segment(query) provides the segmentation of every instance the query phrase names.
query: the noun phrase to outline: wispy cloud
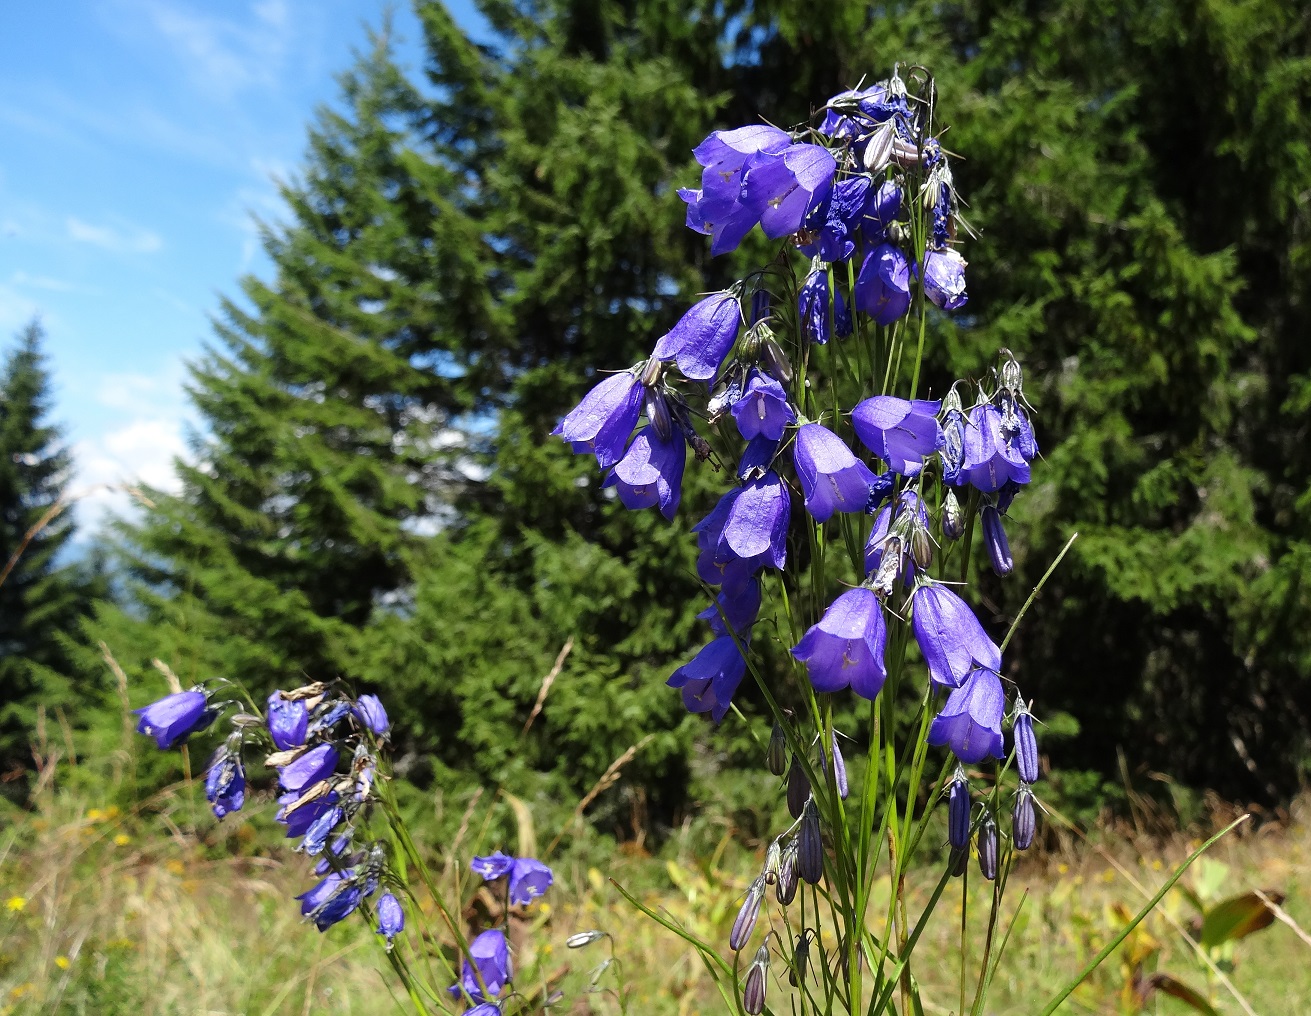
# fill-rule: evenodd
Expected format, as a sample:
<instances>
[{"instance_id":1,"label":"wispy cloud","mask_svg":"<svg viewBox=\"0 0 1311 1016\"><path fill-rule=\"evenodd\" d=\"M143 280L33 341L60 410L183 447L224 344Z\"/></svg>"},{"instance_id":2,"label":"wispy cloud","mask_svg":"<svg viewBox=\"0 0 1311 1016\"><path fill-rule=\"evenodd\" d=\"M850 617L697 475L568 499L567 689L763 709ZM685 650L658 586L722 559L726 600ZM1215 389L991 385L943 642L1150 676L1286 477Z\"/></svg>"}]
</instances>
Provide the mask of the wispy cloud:
<instances>
[{"instance_id":1,"label":"wispy cloud","mask_svg":"<svg viewBox=\"0 0 1311 1016\"><path fill-rule=\"evenodd\" d=\"M42 308L36 301L9 285L0 283L0 338L6 338L17 329L25 325L34 318L40 316Z\"/></svg>"},{"instance_id":2,"label":"wispy cloud","mask_svg":"<svg viewBox=\"0 0 1311 1016\"><path fill-rule=\"evenodd\" d=\"M10 281L11 285L31 289L37 289L56 292L72 292L77 288L70 282L42 275L35 275L19 270L12 275Z\"/></svg>"},{"instance_id":3,"label":"wispy cloud","mask_svg":"<svg viewBox=\"0 0 1311 1016\"><path fill-rule=\"evenodd\" d=\"M163 245L162 237L152 231L126 224L120 228L90 224L70 215L66 220L66 227L69 237L76 241L93 245L115 253L151 253L159 250Z\"/></svg>"}]
</instances>

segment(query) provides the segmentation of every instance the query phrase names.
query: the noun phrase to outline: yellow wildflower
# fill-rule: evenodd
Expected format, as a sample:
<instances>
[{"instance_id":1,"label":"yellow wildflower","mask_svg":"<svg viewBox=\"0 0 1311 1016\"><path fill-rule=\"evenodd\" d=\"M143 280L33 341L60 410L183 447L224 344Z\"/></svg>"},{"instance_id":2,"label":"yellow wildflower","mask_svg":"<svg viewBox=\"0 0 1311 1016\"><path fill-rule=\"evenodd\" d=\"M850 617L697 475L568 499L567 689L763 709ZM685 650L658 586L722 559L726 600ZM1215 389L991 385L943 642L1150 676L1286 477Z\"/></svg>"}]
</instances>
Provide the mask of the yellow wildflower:
<instances>
[{"instance_id":1,"label":"yellow wildflower","mask_svg":"<svg viewBox=\"0 0 1311 1016\"><path fill-rule=\"evenodd\" d=\"M69 957L62 955L55 957L54 964L61 970L67 970L70 965Z\"/></svg>"},{"instance_id":2,"label":"yellow wildflower","mask_svg":"<svg viewBox=\"0 0 1311 1016\"><path fill-rule=\"evenodd\" d=\"M114 837L113 843L117 846L125 846L131 842L131 837L124 833L120 833Z\"/></svg>"},{"instance_id":3,"label":"yellow wildflower","mask_svg":"<svg viewBox=\"0 0 1311 1016\"><path fill-rule=\"evenodd\" d=\"M23 896L12 896L7 900L6 905L9 912L20 912L26 907L27 901Z\"/></svg>"}]
</instances>

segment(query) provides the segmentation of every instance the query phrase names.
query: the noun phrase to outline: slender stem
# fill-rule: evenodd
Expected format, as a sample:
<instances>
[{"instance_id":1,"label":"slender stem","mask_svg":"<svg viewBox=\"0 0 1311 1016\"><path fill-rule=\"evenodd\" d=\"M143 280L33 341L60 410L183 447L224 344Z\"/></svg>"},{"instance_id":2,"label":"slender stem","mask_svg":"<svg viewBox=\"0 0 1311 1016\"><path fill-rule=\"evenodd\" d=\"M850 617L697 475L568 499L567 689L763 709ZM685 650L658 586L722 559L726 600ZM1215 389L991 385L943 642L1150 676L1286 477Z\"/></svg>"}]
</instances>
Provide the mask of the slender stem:
<instances>
[{"instance_id":1,"label":"slender stem","mask_svg":"<svg viewBox=\"0 0 1311 1016\"><path fill-rule=\"evenodd\" d=\"M1078 537L1078 533L1074 532L1062 549L1053 560L1029 596L1016 616L1000 646L1003 652L1011 640L1025 614L1036 599L1045 584Z\"/></svg>"}]
</instances>

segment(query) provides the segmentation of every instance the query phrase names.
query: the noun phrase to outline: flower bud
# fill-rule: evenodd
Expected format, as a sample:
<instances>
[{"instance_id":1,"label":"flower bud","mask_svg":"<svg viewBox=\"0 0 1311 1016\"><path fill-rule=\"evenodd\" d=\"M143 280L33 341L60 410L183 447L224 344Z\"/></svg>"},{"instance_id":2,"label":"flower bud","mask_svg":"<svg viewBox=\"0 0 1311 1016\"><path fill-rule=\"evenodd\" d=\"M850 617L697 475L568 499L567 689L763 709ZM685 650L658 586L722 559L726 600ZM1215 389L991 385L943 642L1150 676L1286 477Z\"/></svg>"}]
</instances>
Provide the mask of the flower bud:
<instances>
[{"instance_id":1,"label":"flower bud","mask_svg":"<svg viewBox=\"0 0 1311 1016\"><path fill-rule=\"evenodd\" d=\"M664 362L658 358L652 357L643 363L639 378L641 384L649 388L653 387L659 380L664 367Z\"/></svg>"},{"instance_id":2,"label":"flower bud","mask_svg":"<svg viewBox=\"0 0 1311 1016\"><path fill-rule=\"evenodd\" d=\"M948 790L948 810L949 842L954 849L962 849L968 846L969 837L971 804L968 786L963 770L958 767L956 774Z\"/></svg>"},{"instance_id":3,"label":"flower bud","mask_svg":"<svg viewBox=\"0 0 1311 1016\"><path fill-rule=\"evenodd\" d=\"M745 981L743 995L743 1010L751 1016L759 1016L764 1008L769 959L768 945L764 944L757 950Z\"/></svg>"},{"instance_id":4,"label":"flower bud","mask_svg":"<svg viewBox=\"0 0 1311 1016\"><path fill-rule=\"evenodd\" d=\"M664 395L653 389L649 389L646 394L645 407L647 415L661 441L669 442L672 432L672 423L670 413Z\"/></svg>"},{"instance_id":5,"label":"flower bud","mask_svg":"<svg viewBox=\"0 0 1311 1016\"><path fill-rule=\"evenodd\" d=\"M748 942L757 921L765 889L765 879L760 875L751 884L730 933L729 944L731 949L738 952Z\"/></svg>"},{"instance_id":6,"label":"flower bud","mask_svg":"<svg viewBox=\"0 0 1311 1016\"><path fill-rule=\"evenodd\" d=\"M809 781L798 758L793 755L787 779L786 798L789 813L795 819L800 817L804 807L811 794Z\"/></svg>"},{"instance_id":7,"label":"flower bud","mask_svg":"<svg viewBox=\"0 0 1311 1016\"><path fill-rule=\"evenodd\" d=\"M807 970L809 950L812 933L808 928L797 936L794 946L793 968L789 971L789 982L793 987L797 987L804 982Z\"/></svg>"},{"instance_id":8,"label":"flower bud","mask_svg":"<svg viewBox=\"0 0 1311 1016\"><path fill-rule=\"evenodd\" d=\"M776 886L776 896L780 905L789 906L795 897L798 885L798 841L795 837L783 848Z\"/></svg>"},{"instance_id":9,"label":"flower bud","mask_svg":"<svg viewBox=\"0 0 1311 1016\"><path fill-rule=\"evenodd\" d=\"M793 378L793 369L787 356L771 335L762 342L762 351L763 357L770 373L784 385L790 384Z\"/></svg>"},{"instance_id":10,"label":"flower bud","mask_svg":"<svg viewBox=\"0 0 1311 1016\"><path fill-rule=\"evenodd\" d=\"M834 732L831 742L834 775L839 798L846 799L849 793L849 783L847 767L839 746L836 732Z\"/></svg>"},{"instance_id":11,"label":"flower bud","mask_svg":"<svg viewBox=\"0 0 1311 1016\"><path fill-rule=\"evenodd\" d=\"M896 583L903 570L903 561L904 545L900 536L890 535L883 541L883 552L871 588L881 599L885 599L891 594Z\"/></svg>"},{"instance_id":12,"label":"flower bud","mask_svg":"<svg viewBox=\"0 0 1311 1016\"><path fill-rule=\"evenodd\" d=\"M768 847L762 872L762 876L768 885L773 885L777 883L782 856L782 850L780 841L776 839Z\"/></svg>"},{"instance_id":13,"label":"flower bud","mask_svg":"<svg viewBox=\"0 0 1311 1016\"><path fill-rule=\"evenodd\" d=\"M566 939L566 946L570 949L576 949L583 948L605 937L605 932L598 930L590 930L573 934Z\"/></svg>"},{"instance_id":14,"label":"flower bud","mask_svg":"<svg viewBox=\"0 0 1311 1016\"><path fill-rule=\"evenodd\" d=\"M877 174L887 167L892 157L892 150L895 137L894 123L890 120L877 129L869 139L866 145L862 160L866 170L873 174Z\"/></svg>"},{"instance_id":15,"label":"flower bud","mask_svg":"<svg viewBox=\"0 0 1311 1016\"><path fill-rule=\"evenodd\" d=\"M922 569L927 569L932 561L932 543L927 529L917 523L911 528L910 539L911 554L917 566Z\"/></svg>"},{"instance_id":16,"label":"flower bud","mask_svg":"<svg viewBox=\"0 0 1311 1016\"><path fill-rule=\"evenodd\" d=\"M967 865L969 856L969 852L967 848L953 848L950 853L949 860L949 868L952 877L960 877L964 875Z\"/></svg>"},{"instance_id":17,"label":"flower bud","mask_svg":"<svg viewBox=\"0 0 1311 1016\"><path fill-rule=\"evenodd\" d=\"M1027 850L1032 844L1036 831L1036 819L1032 792L1028 784L1022 782L1017 793L1012 812L1012 839L1017 850Z\"/></svg>"},{"instance_id":18,"label":"flower bud","mask_svg":"<svg viewBox=\"0 0 1311 1016\"><path fill-rule=\"evenodd\" d=\"M999 848L997 827L990 813L985 812L984 818L980 824L976 839L980 870L984 878L991 881L997 877L998 865L998 852Z\"/></svg>"},{"instance_id":19,"label":"flower bud","mask_svg":"<svg viewBox=\"0 0 1311 1016\"><path fill-rule=\"evenodd\" d=\"M1013 726L1013 738L1018 775L1022 783L1033 784L1039 779L1038 752L1032 717L1021 699L1017 704L1017 713Z\"/></svg>"},{"instance_id":20,"label":"flower bud","mask_svg":"<svg viewBox=\"0 0 1311 1016\"><path fill-rule=\"evenodd\" d=\"M945 539L954 541L960 538L964 533L965 527L964 512L954 491L949 488L943 500L942 517L942 534Z\"/></svg>"},{"instance_id":21,"label":"flower bud","mask_svg":"<svg viewBox=\"0 0 1311 1016\"><path fill-rule=\"evenodd\" d=\"M986 504L982 509L981 514L985 544L995 573L1003 577L1013 570L1013 560L1001 517L996 508Z\"/></svg>"},{"instance_id":22,"label":"flower bud","mask_svg":"<svg viewBox=\"0 0 1311 1016\"><path fill-rule=\"evenodd\" d=\"M807 801L802 815L798 840L798 872L801 878L813 885L819 882L823 874L823 844L819 816L814 800Z\"/></svg>"},{"instance_id":23,"label":"flower bud","mask_svg":"<svg viewBox=\"0 0 1311 1016\"><path fill-rule=\"evenodd\" d=\"M773 727L767 748L766 761L768 770L775 776L782 776L787 769L787 759L786 736L782 726L776 722Z\"/></svg>"}]
</instances>

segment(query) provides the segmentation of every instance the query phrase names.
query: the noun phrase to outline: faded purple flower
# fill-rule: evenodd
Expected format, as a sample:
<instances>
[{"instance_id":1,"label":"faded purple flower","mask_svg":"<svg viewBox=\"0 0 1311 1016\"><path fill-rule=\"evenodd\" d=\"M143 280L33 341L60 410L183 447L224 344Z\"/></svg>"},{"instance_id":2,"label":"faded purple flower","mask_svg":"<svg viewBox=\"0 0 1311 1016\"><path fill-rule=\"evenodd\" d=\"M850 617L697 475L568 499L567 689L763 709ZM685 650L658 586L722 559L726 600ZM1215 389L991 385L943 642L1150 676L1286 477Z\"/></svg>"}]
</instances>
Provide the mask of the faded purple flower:
<instances>
[{"instance_id":1,"label":"faded purple flower","mask_svg":"<svg viewBox=\"0 0 1311 1016\"><path fill-rule=\"evenodd\" d=\"M887 633L881 603L870 589L858 588L842 593L828 608L818 624L811 628L792 651L796 658L806 663L809 677L816 691L836 692L849 686L860 696L871 700L876 697L886 678L884 655Z\"/></svg>"},{"instance_id":2,"label":"faded purple flower","mask_svg":"<svg viewBox=\"0 0 1311 1016\"><path fill-rule=\"evenodd\" d=\"M686 444L681 433L672 434L669 440L661 440L655 425L648 425L636 435L624 456L614 467L602 486L616 486L621 502L629 509L634 510L658 506L663 517L672 520L677 511L681 497L681 487L686 457Z\"/></svg>"},{"instance_id":3,"label":"faded purple flower","mask_svg":"<svg viewBox=\"0 0 1311 1016\"><path fill-rule=\"evenodd\" d=\"M342 920L355 910L363 895L363 889L354 882L353 874L349 869L343 873L332 872L313 888L296 898L302 901L302 915L311 918L321 933Z\"/></svg>"},{"instance_id":4,"label":"faded purple flower","mask_svg":"<svg viewBox=\"0 0 1311 1016\"><path fill-rule=\"evenodd\" d=\"M868 252L862 265L855 287L855 302L858 309L867 313L880 325L890 325L905 315L910 305L910 267L904 254L895 246L885 243Z\"/></svg>"},{"instance_id":5,"label":"faded purple flower","mask_svg":"<svg viewBox=\"0 0 1311 1016\"><path fill-rule=\"evenodd\" d=\"M274 819L287 827L286 838L293 838L305 835L311 826L324 814L334 807L340 797L335 790L331 790L326 794L300 803L305 796L298 791L284 794L278 797L279 809Z\"/></svg>"},{"instance_id":6,"label":"faded purple flower","mask_svg":"<svg viewBox=\"0 0 1311 1016\"><path fill-rule=\"evenodd\" d=\"M867 176L853 176L841 180L834 185L826 203L815 210L806 228L817 229L818 235L814 241L800 247L801 252L812 257L817 256L827 262L838 262L846 260L855 252L855 236L871 195L872 181Z\"/></svg>"},{"instance_id":7,"label":"faded purple flower","mask_svg":"<svg viewBox=\"0 0 1311 1016\"><path fill-rule=\"evenodd\" d=\"M998 672L1001 667L1001 651L985 632L972 610L958 595L945 585L926 580L912 595L912 627L933 682L942 688L959 687L977 666Z\"/></svg>"},{"instance_id":8,"label":"faded purple flower","mask_svg":"<svg viewBox=\"0 0 1311 1016\"><path fill-rule=\"evenodd\" d=\"M934 745L948 745L958 759L967 764L974 764L989 756L999 759L1003 757L1003 740L1001 722L1005 706L1005 698L1000 679L994 671L979 667L969 675L963 684L952 691L944 707L929 727L928 742Z\"/></svg>"},{"instance_id":9,"label":"faded purple flower","mask_svg":"<svg viewBox=\"0 0 1311 1016\"><path fill-rule=\"evenodd\" d=\"M874 396L859 403L852 412L852 421L857 436L870 451L887 463L891 471L906 476L916 476L922 468L924 458L943 447L944 436L936 418L942 404L937 401L916 400L910 401L890 396Z\"/></svg>"},{"instance_id":10,"label":"faded purple flower","mask_svg":"<svg viewBox=\"0 0 1311 1016\"><path fill-rule=\"evenodd\" d=\"M863 512L868 501L869 489L875 478L868 466L858 460L842 440L820 424L810 423L798 428L794 448L794 461L805 499L805 507L816 521L824 523L836 512Z\"/></svg>"},{"instance_id":11,"label":"faded purple flower","mask_svg":"<svg viewBox=\"0 0 1311 1016\"><path fill-rule=\"evenodd\" d=\"M1014 564L1001 516L995 507L985 504L980 513L985 544L994 572L1000 576L1005 576L1013 570Z\"/></svg>"},{"instance_id":12,"label":"faded purple flower","mask_svg":"<svg viewBox=\"0 0 1311 1016\"><path fill-rule=\"evenodd\" d=\"M221 819L230 813L240 810L243 806L246 783L244 771L240 757L223 749L206 775L206 796L217 819Z\"/></svg>"},{"instance_id":13,"label":"faded purple flower","mask_svg":"<svg viewBox=\"0 0 1311 1016\"><path fill-rule=\"evenodd\" d=\"M715 376L735 341L741 320L741 308L737 297L732 292L719 292L706 297L690 308L671 330L659 339L652 354L659 360L674 360L685 376L695 380L710 380Z\"/></svg>"},{"instance_id":14,"label":"faded purple flower","mask_svg":"<svg viewBox=\"0 0 1311 1016\"><path fill-rule=\"evenodd\" d=\"M812 268L798 291L798 313L803 333L814 343L825 344L835 333L839 338L849 336L852 330L851 317L841 292L835 287L832 292L832 312L830 321L830 299L829 272L820 268Z\"/></svg>"},{"instance_id":15,"label":"faded purple flower","mask_svg":"<svg viewBox=\"0 0 1311 1016\"><path fill-rule=\"evenodd\" d=\"M551 433L569 442L575 453L594 453L599 466L604 469L613 466L621 457L642 409L646 388L632 371L625 371L605 378L588 392L576 408L566 415Z\"/></svg>"},{"instance_id":16,"label":"faded purple flower","mask_svg":"<svg viewBox=\"0 0 1311 1016\"><path fill-rule=\"evenodd\" d=\"M928 522L927 509L922 500L913 490L904 490L897 499L895 516L892 503L882 507L877 515L865 548L864 561L867 576L878 576L885 554L890 551L898 556L901 562L902 581L908 587L913 583L916 573L916 566L905 533L911 526L900 524L903 515L912 511L917 517L914 524L927 530Z\"/></svg>"},{"instance_id":17,"label":"faded purple flower","mask_svg":"<svg viewBox=\"0 0 1311 1016\"><path fill-rule=\"evenodd\" d=\"M359 697L352 710L357 719L374 734L381 737L386 735L390 728L389 718L381 701L376 695L366 694Z\"/></svg>"}]
</instances>

